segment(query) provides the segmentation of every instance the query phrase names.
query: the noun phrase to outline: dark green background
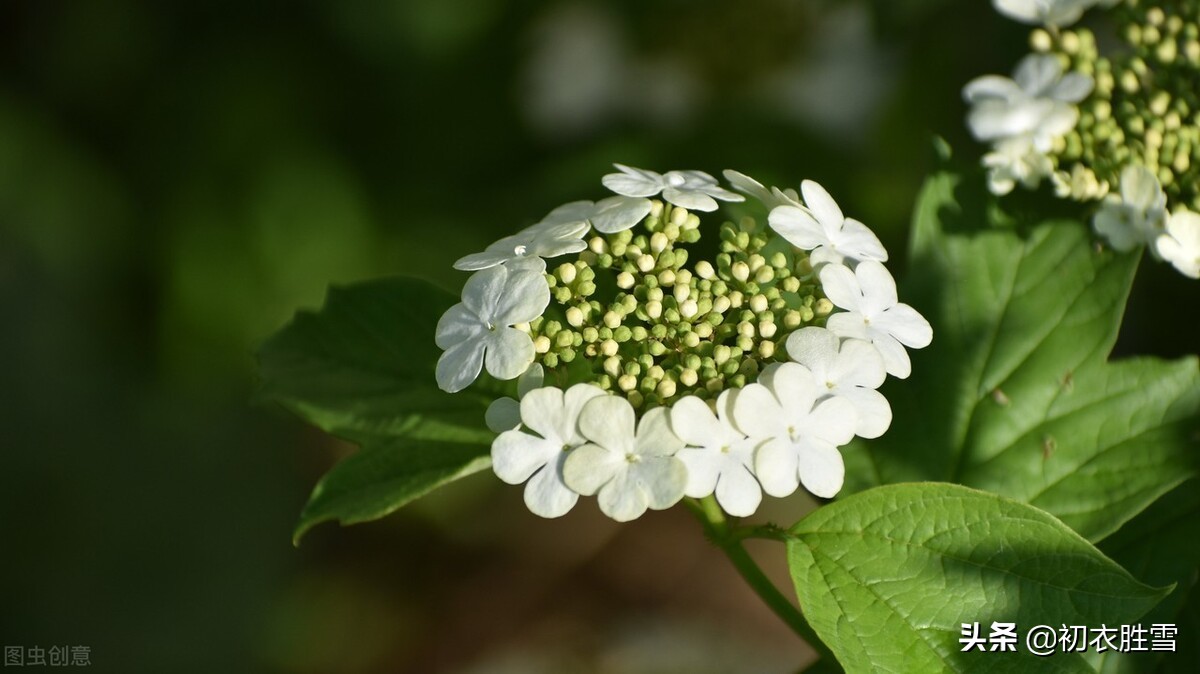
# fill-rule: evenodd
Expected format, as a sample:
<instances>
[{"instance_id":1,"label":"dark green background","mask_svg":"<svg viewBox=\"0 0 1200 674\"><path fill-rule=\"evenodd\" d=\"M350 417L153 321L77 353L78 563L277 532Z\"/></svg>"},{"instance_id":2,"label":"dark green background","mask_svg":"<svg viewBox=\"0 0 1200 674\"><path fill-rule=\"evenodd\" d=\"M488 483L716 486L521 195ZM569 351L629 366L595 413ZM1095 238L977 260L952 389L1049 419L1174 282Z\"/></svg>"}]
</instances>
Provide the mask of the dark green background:
<instances>
[{"instance_id":1,"label":"dark green background","mask_svg":"<svg viewBox=\"0 0 1200 674\"><path fill-rule=\"evenodd\" d=\"M616 528L586 503L564 520L546 523L524 512L519 491L480 475L381 523L343 530L326 524L293 550L289 533L313 483L347 448L273 409L252 407L254 347L299 307L318 305L326 285L390 274L421 275L456 290L465 278L449 264L569 200L604 196L598 180L614 161L660 170L736 168L782 186L813 177L884 238L899 275L912 200L935 160L929 138L938 133L969 159L982 150L965 135L960 87L977 74L1008 71L1024 51L1025 29L994 14L989 3L948 0L555 2L480 0L364 0L279 2L84 0L0 4L0 623L2 646L90 645L94 672L791 671L809 655L741 585L678 509ZM1195 282L1146 262L1119 350L1173 356L1195 350ZM807 506L802 498L773 504L766 515L790 522ZM767 548L774 573L782 571L783 549Z\"/></svg>"}]
</instances>

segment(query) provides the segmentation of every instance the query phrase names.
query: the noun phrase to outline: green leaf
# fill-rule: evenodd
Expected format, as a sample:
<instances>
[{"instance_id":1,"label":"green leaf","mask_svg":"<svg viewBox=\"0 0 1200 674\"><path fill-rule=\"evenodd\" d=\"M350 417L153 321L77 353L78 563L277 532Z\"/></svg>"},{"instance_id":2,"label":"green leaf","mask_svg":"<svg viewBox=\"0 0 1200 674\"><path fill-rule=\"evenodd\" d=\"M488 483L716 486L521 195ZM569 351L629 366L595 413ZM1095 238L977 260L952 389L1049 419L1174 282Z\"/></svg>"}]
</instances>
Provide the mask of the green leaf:
<instances>
[{"instance_id":1,"label":"green leaf","mask_svg":"<svg viewBox=\"0 0 1200 674\"><path fill-rule=\"evenodd\" d=\"M1130 623L1151 609L1170 589L1145 586L1056 518L1031 506L985 492L951 484L925 483L882 486L819 508L792 527L787 547L790 570L805 617L849 672L1084 672L1092 670L1078 653L1041 658L1028 654L1022 637L1034 625L1093 625ZM980 622L981 635L987 637L992 621L1017 623L1018 653L962 652L961 624Z\"/></svg>"},{"instance_id":2,"label":"green leaf","mask_svg":"<svg viewBox=\"0 0 1200 674\"><path fill-rule=\"evenodd\" d=\"M383 517L432 490L490 466L490 449L488 445L425 441L414 444L410 440L401 438L389 440L353 455L336 465L316 486L293 533L293 541L296 545L305 532L320 522L334 520L346 525L368 521Z\"/></svg>"},{"instance_id":3,"label":"green leaf","mask_svg":"<svg viewBox=\"0 0 1200 674\"><path fill-rule=\"evenodd\" d=\"M435 365L440 353L433 340L440 315L458 299L424 281L394 277L331 290L320 312L299 312L291 323L264 344L259 354L262 400L277 402L324 430L361 444L361 450L335 466L317 485L293 534L296 542L314 524L332 519L348 524L379 518L440 486L488 467L492 433L483 428L484 400L476 393L447 394L436 387Z\"/></svg>"},{"instance_id":4,"label":"green leaf","mask_svg":"<svg viewBox=\"0 0 1200 674\"><path fill-rule=\"evenodd\" d=\"M1183 623L1185 602L1195 602L1197 569L1200 564L1200 492L1194 479L1182 485L1157 501L1101 544L1100 548L1113 559L1139 578L1154 584L1176 584L1175 591L1139 622L1143 625ZM1093 658L1092 663L1100 674L1129 674L1154 671L1155 664L1165 659L1163 652L1142 652L1120 653L1110 651ZM1185 633L1182 626L1176 642L1180 646L1200 643L1200 634L1193 625L1191 633ZM1174 661L1178 656L1165 658Z\"/></svg>"},{"instance_id":5,"label":"green leaf","mask_svg":"<svg viewBox=\"0 0 1200 674\"><path fill-rule=\"evenodd\" d=\"M277 402L325 431L359 442L372 438L415 437L450 441L470 439L479 435L462 431L482 427L484 402L470 391L452 395L438 389L433 369L441 352L434 342L435 327L444 311L458 301L456 297L424 281L407 278L391 278L331 289L320 312L299 312L292 322L264 344L259 353L260 399Z\"/></svg>"},{"instance_id":6,"label":"green leaf","mask_svg":"<svg viewBox=\"0 0 1200 674\"><path fill-rule=\"evenodd\" d=\"M950 481L992 491L1048 510L1090 540L1100 540L1181 482L1200 473L1200 373L1195 356L1170 363L1149 357L1108 363L1140 255L1097 251L1084 224L1068 218L1042 221L1038 216L1003 211L977 181L965 181L944 172L929 179L916 209L910 278L900 297L923 313L934 327L934 344L913 354L913 375L908 381L890 381L883 391L894 404L895 422L881 439L847 449L848 493L876 484L924 480ZM1042 213L1056 206L1035 204L1029 212Z\"/></svg>"}]
</instances>

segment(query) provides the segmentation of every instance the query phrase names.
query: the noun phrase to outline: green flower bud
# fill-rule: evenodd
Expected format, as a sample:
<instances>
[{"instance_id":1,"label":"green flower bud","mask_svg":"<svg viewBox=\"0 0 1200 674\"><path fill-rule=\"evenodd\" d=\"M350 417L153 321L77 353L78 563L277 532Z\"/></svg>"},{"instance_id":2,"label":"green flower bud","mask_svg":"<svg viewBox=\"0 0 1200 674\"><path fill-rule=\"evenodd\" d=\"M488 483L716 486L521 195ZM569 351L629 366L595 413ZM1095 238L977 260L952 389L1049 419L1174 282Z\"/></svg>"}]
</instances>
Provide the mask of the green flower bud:
<instances>
[{"instance_id":1,"label":"green flower bud","mask_svg":"<svg viewBox=\"0 0 1200 674\"><path fill-rule=\"evenodd\" d=\"M551 347L551 341L547 336L541 335L534 339L534 345L535 353L542 354L548 353Z\"/></svg>"},{"instance_id":2,"label":"green flower bud","mask_svg":"<svg viewBox=\"0 0 1200 674\"><path fill-rule=\"evenodd\" d=\"M631 391L637 387L638 383L638 379L634 375L626 374L619 377L617 381L617 385L620 390L627 392Z\"/></svg>"},{"instance_id":3,"label":"green flower bud","mask_svg":"<svg viewBox=\"0 0 1200 674\"><path fill-rule=\"evenodd\" d=\"M575 359L576 355L576 351L571 348L562 349L559 353L559 357L562 362L566 363L570 363Z\"/></svg>"},{"instance_id":4,"label":"green flower bud","mask_svg":"<svg viewBox=\"0 0 1200 674\"><path fill-rule=\"evenodd\" d=\"M621 359L614 355L605 359L602 366L605 373L613 377L619 377L622 372L621 365L622 367Z\"/></svg>"}]
</instances>

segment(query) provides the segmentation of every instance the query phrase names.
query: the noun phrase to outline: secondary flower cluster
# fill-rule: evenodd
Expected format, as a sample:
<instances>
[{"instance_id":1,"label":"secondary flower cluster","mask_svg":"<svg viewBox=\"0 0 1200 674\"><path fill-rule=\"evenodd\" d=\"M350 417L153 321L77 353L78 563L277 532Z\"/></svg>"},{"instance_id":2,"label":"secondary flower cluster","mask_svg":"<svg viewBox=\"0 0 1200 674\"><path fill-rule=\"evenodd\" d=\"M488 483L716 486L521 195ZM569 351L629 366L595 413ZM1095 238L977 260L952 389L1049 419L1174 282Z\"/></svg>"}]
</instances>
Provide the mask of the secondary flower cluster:
<instances>
[{"instance_id":1,"label":"secondary flower cluster","mask_svg":"<svg viewBox=\"0 0 1200 674\"><path fill-rule=\"evenodd\" d=\"M689 246L701 240L701 214L745 198L701 171L654 172L619 165L601 182L616 195L597 201L572 202L552 211L542 221L456 262L456 268L475 272L464 286L462 301L444 314L435 336L444 353L437 366L438 386L453 393L473 384L484 369L495 380L517 380L517 398L500 397L487 409L487 424L498 435L492 447L493 470L505 483L525 484L525 501L532 512L545 517L559 517L573 508L580 495L596 495L602 512L619 521L633 520L649 509L666 509L684 497L713 496L732 516L752 515L765 493L786 497L802 484L814 495L832 498L841 488L845 471L838 448L855 437L878 438L891 424L891 407L877 390L888 374L904 379L912 370L906 348L924 348L932 338L930 325L912 307L899 302L883 245L865 225L845 216L830 195L817 183L805 180L800 192L767 187L738 172L725 172L731 188L759 200L767 214L765 227L750 215L722 224L716 258L689 263ZM550 268L546 259L575 256Z\"/></svg>"},{"instance_id":2,"label":"secondary flower cluster","mask_svg":"<svg viewBox=\"0 0 1200 674\"><path fill-rule=\"evenodd\" d=\"M1049 178L1059 196L1083 202L1100 201L1093 223L1095 230L1117 250L1128 251L1143 246L1187 276L1200 279L1200 197L1200 35L1200 6L1193 2L1152 3L1136 0L993 0L998 10L1017 20L1046 26L1031 32L1032 53L1022 60L1011 79L995 75L976 78L963 89L969 105L968 126L979 140L992 143L992 150L982 158L995 194L1009 193L1019 183L1030 189ZM1106 17L1114 21L1125 44L1110 56L1100 55L1093 33L1086 29L1064 30L1093 6L1111 8Z\"/></svg>"}]
</instances>

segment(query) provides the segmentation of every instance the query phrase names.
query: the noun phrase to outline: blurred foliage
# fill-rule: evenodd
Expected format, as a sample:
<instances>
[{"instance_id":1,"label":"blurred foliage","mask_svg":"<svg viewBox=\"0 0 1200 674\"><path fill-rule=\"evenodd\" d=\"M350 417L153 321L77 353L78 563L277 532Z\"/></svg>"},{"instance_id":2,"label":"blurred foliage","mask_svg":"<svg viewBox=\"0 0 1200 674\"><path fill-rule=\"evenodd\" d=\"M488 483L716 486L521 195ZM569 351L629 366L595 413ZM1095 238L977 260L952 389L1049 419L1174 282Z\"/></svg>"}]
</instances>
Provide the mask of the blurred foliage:
<instances>
[{"instance_id":1,"label":"blurred foliage","mask_svg":"<svg viewBox=\"0 0 1200 674\"><path fill-rule=\"evenodd\" d=\"M249 407L253 348L297 308L318 306L327 284L395 274L423 276L454 291L463 280L450 262L568 200L601 196L599 178L613 160L653 168L740 169L782 185L816 177L855 215L875 228L893 253L902 252L914 197L933 162L929 136L940 133L962 154L979 153L962 126L961 84L981 73L1007 72L1024 51L1024 29L994 14L988 3L958 0L538 1L353 0L292 2L91 0L57 4L27 0L0 4L0 374L5 384L0 424L5 460L1 476L0 641L8 645L90 644L96 671L502 671L503 661L514 671L538 671L529 657L562 657L574 671L658 671L629 640L628 624L665 624L674 644L707 643L714 624L763 658L752 671L786 671L805 656L721 567L699 567L699 533L670 513L616 531L587 511L553 524L534 520L520 509L520 493L480 476L380 525L315 532L297 552L288 536L312 483L345 450L281 414ZM1193 286L1160 265L1146 264L1130 306L1131 324L1117 349L1171 356L1195 350L1195 332L1165 328ZM687 555L640 562L673 536ZM781 502L789 522L803 504Z\"/></svg>"}]
</instances>

